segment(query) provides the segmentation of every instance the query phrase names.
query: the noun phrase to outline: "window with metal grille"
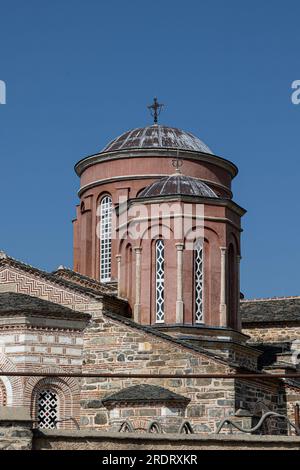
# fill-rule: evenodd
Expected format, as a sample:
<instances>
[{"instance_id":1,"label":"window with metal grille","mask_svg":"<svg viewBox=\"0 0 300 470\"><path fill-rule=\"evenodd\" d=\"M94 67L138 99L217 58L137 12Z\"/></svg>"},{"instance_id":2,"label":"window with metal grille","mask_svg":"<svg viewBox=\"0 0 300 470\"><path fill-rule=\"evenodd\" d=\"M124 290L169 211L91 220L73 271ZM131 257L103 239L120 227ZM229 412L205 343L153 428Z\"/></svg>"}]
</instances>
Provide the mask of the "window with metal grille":
<instances>
[{"instance_id":1,"label":"window with metal grille","mask_svg":"<svg viewBox=\"0 0 300 470\"><path fill-rule=\"evenodd\" d=\"M101 282L107 282L111 280L111 243L112 221L112 200L110 196L106 196L102 198L100 205L101 210L100 215L101 220L100 221L100 276Z\"/></svg>"},{"instance_id":2,"label":"window with metal grille","mask_svg":"<svg viewBox=\"0 0 300 470\"><path fill-rule=\"evenodd\" d=\"M58 395L54 392L50 390L44 390L39 393L37 406L38 408L37 418L38 422L38 427L44 429L52 429L56 428L56 424L58 420L58 408L59 402Z\"/></svg>"},{"instance_id":3,"label":"window with metal grille","mask_svg":"<svg viewBox=\"0 0 300 470\"><path fill-rule=\"evenodd\" d=\"M204 313L203 292L203 283L204 279L203 272L203 261L204 253L203 244L197 241L194 251L194 275L195 303L194 307L195 311L195 323L200 324L204 322Z\"/></svg>"},{"instance_id":4,"label":"window with metal grille","mask_svg":"<svg viewBox=\"0 0 300 470\"><path fill-rule=\"evenodd\" d=\"M157 240L155 245L156 259L156 323L164 323L164 240Z\"/></svg>"}]
</instances>

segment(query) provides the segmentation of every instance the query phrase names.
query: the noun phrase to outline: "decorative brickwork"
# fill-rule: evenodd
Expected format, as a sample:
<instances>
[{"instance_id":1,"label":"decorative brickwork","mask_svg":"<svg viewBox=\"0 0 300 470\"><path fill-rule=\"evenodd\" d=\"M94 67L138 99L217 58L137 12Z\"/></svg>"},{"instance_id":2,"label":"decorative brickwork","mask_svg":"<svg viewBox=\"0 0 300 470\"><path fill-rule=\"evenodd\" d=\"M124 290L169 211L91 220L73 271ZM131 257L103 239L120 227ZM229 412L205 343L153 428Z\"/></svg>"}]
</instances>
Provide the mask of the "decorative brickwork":
<instances>
[{"instance_id":1,"label":"decorative brickwork","mask_svg":"<svg viewBox=\"0 0 300 470\"><path fill-rule=\"evenodd\" d=\"M0 406L6 406L7 402L6 389L4 384L1 378L0 380Z\"/></svg>"},{"instance_id":2,"label":"decorative brickwork","mask_svg":"<svg viewBox=\"0 0 300 470\"><path fill-rule=\"evenodd\" d=\"M0 279L1 291L4 292L6 287L11 291L14 292L26 294L44 299L63 305L67 305L71 308L75 308L75 305L88 303L86 298L75 293L69 292L65 289L59 288L48 282L34 278L33 276L27 275L12 268L0 270Z\"/></svg>"},{"instance_id":3,"label":"decorative brickwork","mask_svg":"<svg viewBox=\"0 0 300 470\"><path fill-rule=\"evenodd\" d=\"M2 377L1 380L5 388L6 405L10 406L20 406L22 403L22 379L19 377ZM16 372L17 368L15 364L6 356L0 351L0 370L4 370L10 372Z\"/></svg>"}]
</instances>

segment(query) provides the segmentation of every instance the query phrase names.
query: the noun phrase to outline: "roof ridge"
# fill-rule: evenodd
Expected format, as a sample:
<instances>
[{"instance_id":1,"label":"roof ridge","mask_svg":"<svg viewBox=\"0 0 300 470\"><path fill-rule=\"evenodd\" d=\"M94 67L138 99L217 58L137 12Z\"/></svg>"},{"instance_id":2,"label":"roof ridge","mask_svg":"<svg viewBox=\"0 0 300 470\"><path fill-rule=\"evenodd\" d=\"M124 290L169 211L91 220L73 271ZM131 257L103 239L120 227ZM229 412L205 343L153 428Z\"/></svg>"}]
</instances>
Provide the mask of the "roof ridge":
<instances>
[{"instance_id":1,"label":"roof ridge","mask_svg":"<svg viewBox=\"0 0 300 470\"><path fill-rule=\"evenodd\" d=\"M177 393L167 388L160 385L142 383L129 386L122 389L109 394L105 396L102 400L103 403L118 402L132 402L136 401L139 402L144 401L148 402L159 401L166 401L175 400L178 402L187 402L191 400L183 395Z\"/></svg>"},{"instance_id":2,"label":"roof ridge","mask_svg":"<svg viewBox=\"0 0 300 470\"><path fill-rule=\"evenodd\" d=\"M123 301L110 292L99 292L94 289L90 287L84 287L77 283L71 281L59 276L40 269L16 259L6 254L4 258L0 256L0 267L2 266L9 265L18 267L23 270L30 271L52 282L65 286L65 287L82 294L87 295L96 299L101 299L105 296L113 298L119 301Z\"/></svg>"},{"instance_id":3,"label":"roof ridge","mask_svg":"<svg viewBox=\"0 0 300 470\"><path fill-rule=\"evenodd\" d=\"M241 299L240 303L251 302L262 302L273 301L285 300L300 299L300 295L298 296L285 296L279 297L281 296L275 297L258 298L248 299Z\"/></svg>"},{"instance_id":4,"label":"roof ridge","mask_svg":"<svg viewBox=\"0 0 300 470\"><path fill-rule=\"evenodd\" d=\"M108 284L105 284L99 281L98 280L86 275L84 275L70 268L64 267L62 266L51 272L54 276L57 276L64 279L64 275L70 276L71 277L75 277L79 282L81 281L88 284L94 285L100 288L105 292L106 291L109 293L114 293L112 292L116 289L114 287Z\"/></svg>"}]
</instances>

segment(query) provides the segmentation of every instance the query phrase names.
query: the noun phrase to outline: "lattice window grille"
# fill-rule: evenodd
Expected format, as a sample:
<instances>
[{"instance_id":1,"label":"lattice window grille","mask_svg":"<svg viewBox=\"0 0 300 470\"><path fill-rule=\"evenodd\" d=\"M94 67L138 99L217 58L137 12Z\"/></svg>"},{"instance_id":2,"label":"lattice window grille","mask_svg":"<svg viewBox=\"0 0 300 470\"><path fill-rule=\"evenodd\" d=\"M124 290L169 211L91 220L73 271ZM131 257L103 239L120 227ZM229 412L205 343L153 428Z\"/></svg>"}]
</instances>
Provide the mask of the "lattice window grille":
<instances>
[{"instance_id":1,"label":"lattice window grille","mask_svg":"<svg viewBox=\"0 0 300 470\"><path fill-rule=\"evenodd\" d=\"M111 245L112 223L112 200L110 196L105 196L101 201L101 214L100 237L100 276L101 282L109 282L111 279Z\"/></svg>"},{"instance_id":2,"label":"lattice window grille","mask_svg":"<svg viewBox=\"0 0 300 470\"><path fill-rule=\"evenodd\" d=\"M164 240L157 240L155 245L156 249L156 323L164 323Z\"/></svg>"},{"instance_id":3,"label":"lattice window grille","mask_svg":"<svg viewBox=\"0 0 300 470\"><path fill-rule=\"evenodd\" d=\"M38 401L38 427L44 429L52 429L56 428L56 424L58 420L58 403L59 405L58 395L54 392L50 390L44 390L39 394Z\"/></svg>"},{"instance_id":4,"label":"lattice window grille","mask_svg":"<svg viewBox=\"0 0 300 470\"><path fill-rule=\"evenodd\" d=\"M204 312L203 291L203 283L204 279L203 270L203 262L204 252L202 243L197 243L195 247L194 254L194 274L195 296L195 324L202 324L204 321Z\"/></svg>"}]
</instances>

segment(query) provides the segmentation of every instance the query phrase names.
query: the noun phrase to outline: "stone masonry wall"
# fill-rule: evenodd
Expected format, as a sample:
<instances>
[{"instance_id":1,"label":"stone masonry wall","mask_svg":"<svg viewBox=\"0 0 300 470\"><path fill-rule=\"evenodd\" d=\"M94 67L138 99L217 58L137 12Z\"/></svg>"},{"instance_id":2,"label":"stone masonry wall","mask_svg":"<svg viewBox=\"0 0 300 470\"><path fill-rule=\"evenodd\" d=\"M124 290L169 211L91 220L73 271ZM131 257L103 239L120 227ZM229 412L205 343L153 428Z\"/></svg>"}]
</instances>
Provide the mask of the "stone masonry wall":
<instances>
[{"instance_id":1,"label":"stone masonry wall","mask_svg":"<svg viewBox=\"0 0 300 470\"><path fill-rule=\"evenodd\" d=\"M247 434L239 435L214 435L210 436L200 435L181 435L167 434L163 435L151 434L147 434L135 435L131 433L116 433L85 431L75 431L69 432L47 430L42 432L37 430L34 434L33 445L33 450L103 450L107 451L124 450L157 450L159 454L163 450L168 450L176 452L182 450L290 450L300 450L300 437L290 436L255 436Z\"/></svg>"},{"instance_id":2,"label":"stone masonry wall","mask_svg":"<svg viewBox=\"0 0 300 470\"><path fill-rule=\"evenodd\" d=\"M0 406L0 451L5 450L31 450L32 446L32 439L33 435L32 430L32 422L29 412L23 407L14 407Z\"/></svg>"},{"instance_id":3,"label":"stone masonry wall","mask_svg":"<svg viewBox=\"0 0 300 470\"><path fill-rule=\"evenodd\" d=\"M270 325L266 324L259 324L261 325L252 326L248 325L243 329L243 333L250 336L250 343L270 343L286 341L292 341L300 338L300 327L295 326L293 327L288 324L282 324L275 326Z\"/></svg>"},{"instance_id":4,"label":"stone masonry wall","mask_svg":"<svg viewBox=\"0 0 300 470\"><path fill-rule=\"evenodd\" d=\"M284 395L284 400L286 404L287 415L291 422L295 424L295 406L297 402L300 406L300 389L287 384L285 388Z\"/></svg>"},{"instance_id":5,"label":"stone masonry wall","mask_svg":"<svg viewBox=\"0 0 300 470\"><path fill-rule=\"evenodd\" d=\"M0 423L0 451L7 450L31 450L32 446L32 432L31 425L24 424L20 423L10 423Z\"/></svg>"},{"instance_id":6,"label":"stone masonry wall","mask_svg":"<svg viewBox=\"0 0 300 470\"><path fill-rule=\"evenodd\" d=\"M85 353L83 372L145 373L150 374L169 373L219 373L230 372L229 367L220 361L172 342L153 335L142 330L105 317L99 318L84 333L84 349ZM214 432L218 424L225 416L231 415L235 412L234 380L198 379L116 379L84 379L81 389L81 428L109 429L109 419L108 410L101 404L101 399L121 389L141 383L147 383L161 386L169 389L190 399L186 412L185 418L191 422L196 432ZM151 422L156 415L147 417Z\"/></svg>"},{"instance_id":7,"label":"stone masonry wall","mask_svg":"<svg viewBox=\"0 0 300 470\"><path fill-rule=\"evenodd\" d=\"M252 420L251 427L253 428L258 422L265 412L272 411L281 414L287 415L287 407L283 385L279 382L275 380L273 382L259 381L236 380L235 386L236 394L236 407L250 412L252 416ZM258 433L267 434L287 434L287 428L286 421L276 418L267 419Z\"/></svg>"}]
</instances>

